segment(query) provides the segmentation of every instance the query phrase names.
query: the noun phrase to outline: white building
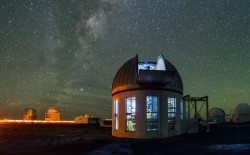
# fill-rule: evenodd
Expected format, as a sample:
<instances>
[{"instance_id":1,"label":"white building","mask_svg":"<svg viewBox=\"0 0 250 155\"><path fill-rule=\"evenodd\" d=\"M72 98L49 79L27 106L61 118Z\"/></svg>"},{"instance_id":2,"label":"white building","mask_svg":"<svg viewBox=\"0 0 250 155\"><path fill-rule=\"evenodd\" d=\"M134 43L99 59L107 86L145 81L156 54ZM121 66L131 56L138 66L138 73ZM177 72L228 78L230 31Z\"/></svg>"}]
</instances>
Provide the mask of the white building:
<instances>
[{"instance_id":1,"label":"white building","mask_svg":"<svg viewBox=\"0 0 250 155\"><path fill-rule=\"evenodd\" d=\"M225 121L225 114L224 110L223 110L220 108L213 108L209 110L209 120L212 121L219 123L225 123L226 119Z\"/></svg>"},{"instance_id":2,"label":"white building","mask_svg":"<svg viewBox=\"0 0 250 155\"><path fill-rule=\"evenodd\" d=\"M117 72L113 81L112 90L112 135L116 137L139 138L157 138L168 137L182 134L187 132L185 120L186 113L185 112L185 106L182 101L183 93L183 87L182 80L177 70L170 62L165 59L163 55L160 55L156 62L146 61L138 61L138 56L135 57L127 61Z\"/></svg>"},{"instance_id":3,"label":"white building","mask_svg":"<svg viewBox=\"0 0 250 155\"><path fill-rule=\"evenodd\" d=\"M237 123L239 123L250 122L250 106L246 103L241 103L236 106L232 115L232 122Z\"/></svg>"},{"instance_id":4,"label":"white building","mask_svg":"<svg viewBox=\"0 0 250 155\"><path fill-rule=\"evenodd\" d=\"M46 113L45 111L45 120L48 121L60 121L60 112L56 109L58 108L53 107L49 107L47 111Z\"/></svg>"}]
</instances>

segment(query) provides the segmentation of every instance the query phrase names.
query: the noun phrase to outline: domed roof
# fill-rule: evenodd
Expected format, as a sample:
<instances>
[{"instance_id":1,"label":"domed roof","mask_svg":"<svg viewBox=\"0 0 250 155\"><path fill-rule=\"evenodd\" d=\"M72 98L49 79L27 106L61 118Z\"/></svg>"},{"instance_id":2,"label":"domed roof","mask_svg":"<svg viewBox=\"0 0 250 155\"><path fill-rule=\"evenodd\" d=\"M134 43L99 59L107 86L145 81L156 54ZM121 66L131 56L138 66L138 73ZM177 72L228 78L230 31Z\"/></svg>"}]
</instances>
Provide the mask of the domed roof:
<instances>
[{"instance_id":1,"label":"domed roof","mask_svg":"<svg viewBox=\"0 0 250 155\"><path fill-rule=\"evenodd\" d=\"M176 88L178 92L182 94L183 90L183 87L182 80L176 68L170 62L165 59L163 55L159 55L157 62L143 61L138 62L138 57L137 55L133 58L132 58L123 64L116 74L112 85L112 91L117 88L121 86L136 85L141 88L142 87L146 87L150 89L150 88L154 87L154 89L161 88L163 89Z\"/></svg>"},{"instance_id":2,"label":"domed roof","mask_svg":"<svg viewBox=\"0 0 250 155\"><path fill-rule=\"evenodd\" d=\"M232 115L232 121L235 123L237 123L250 122L250 105L246 103L241 103L236 106Z\"/></svg>"},{"instance_id":3,"label":"domed roof","mask_svg":"<svg viewBox=\"0 0 250 155\"><path fill-rule=\"evenodd\" d=\"M48 108L47 113L58 113L58 112L57 108L53 107L49 107L49 110Z\"/></svg>"},{"instance_id":4,"label":"domed roof","mask_svg":"<svg viewBox=\"0 0 250 155\"><path fill-rule=\"evenodd\" d=\"M233 114L248 114L249 116L250 112L250 108L249 104L245 103L241 103L237 105L234 110Z\"/></svg>"},{"instance_id":5,"label":"domed roof","mask_svg":"<svg viewBox=\"0 0 250 155\"><path fill-rule=\"evenodd\" d=\"M225 114L225 113L223 109L219 108L213 108L209 110L209 117L223 116L224 118Z\"/></svg>"},{"instance_id":6,"label":"domed roof","mask_svg":"<svg viewBox=\"0 0 250 155\"><path fill-rule=\"evenodd\" d=\"M214 121L218 123L224 123L225 121L225 113L223 109L219 108L213 108L209 110L209 114L207 115L209 115L209 119L210 121Z\"/></svg>"}]
</instances>

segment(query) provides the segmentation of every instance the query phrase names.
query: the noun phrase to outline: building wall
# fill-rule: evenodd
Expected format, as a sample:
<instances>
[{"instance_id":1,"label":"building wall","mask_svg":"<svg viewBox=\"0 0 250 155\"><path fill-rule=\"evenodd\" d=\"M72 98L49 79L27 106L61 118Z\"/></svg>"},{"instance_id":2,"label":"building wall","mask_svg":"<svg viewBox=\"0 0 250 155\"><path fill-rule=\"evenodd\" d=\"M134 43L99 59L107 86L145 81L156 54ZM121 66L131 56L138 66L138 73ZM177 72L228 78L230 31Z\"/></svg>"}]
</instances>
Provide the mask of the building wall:
<instances>
[{"instance_id":1,"label":"building wall","mask_svg":"<svg viewBox=\"0 0 250 155\"><path fill-rule=\"evenodd\" d=\"M37 116L27 115L23 115L23 120L36 120L37 118Z\"/></svg>"},{"instance_id":2,"label":"building wall","mask_svg":"<svg viewBox=\"0 0 250 155\"><path fill-rule=\"evenodd\" d=\"M45 120L48 121L60 121L60 113L47 113L46 111L45 116Z\"/></svg>"},{"instance_id":3,"label":"building wall","mask_svg":"<svg viewBox=\"0 0 250 155\"><path fill-rule=\"evenodd\" d=\"M118 93L112 96L112 118L114 121L114 100L117 99L119 100L118 113L118 130L114 130L115 128L113 122L112 129L112 135L117 137L140 138L155 138L168 137L181 134L185 132L184 120L180 119L180 104L182 99L182 95L178 93L170 91L162 90L135 90L131 91L127 91ZM146 131L146 96L158 96L158 131ZM125 101L126 97L136 97L136 117L135 115L136 123L136 131L126 131L126 122L125 115L126 111L125 106ZM174 130L168 130L168 109L167 98L170 97L176 97L176 124ZM183 116L185 116L184 112L185 107L183 107Z\"/></svg>"},{"instance_id":4,"label":"building wall","mask_svg":"<svg viewBox=\"0 0 250 155\"><path fill-rule=\"evenodd\" d=\"M76 124L88 124L89 120L89 117L81 116L76 117L74 119Z\"/></svg>"},{"instance_id":5,"label":"building wall","mask_svg":"<svg viewBox=\"0 0 250 155\"><path fill-rule=\"evenodd\" d=\"M236 114L238 115L233 115L232 120L234 123L241 123L250 122L250 114Z\"/></svg>"},{"instance_id":6,"label":"building wall","mask_svg":"<svg viewBox=\"0 0 250 155\"><path fill-rule=\"evenodd\" d=\"M28 108L24 110L23 120L36 120L37 119L36 110L31 108Z\"/></svg>"}]
</instances>

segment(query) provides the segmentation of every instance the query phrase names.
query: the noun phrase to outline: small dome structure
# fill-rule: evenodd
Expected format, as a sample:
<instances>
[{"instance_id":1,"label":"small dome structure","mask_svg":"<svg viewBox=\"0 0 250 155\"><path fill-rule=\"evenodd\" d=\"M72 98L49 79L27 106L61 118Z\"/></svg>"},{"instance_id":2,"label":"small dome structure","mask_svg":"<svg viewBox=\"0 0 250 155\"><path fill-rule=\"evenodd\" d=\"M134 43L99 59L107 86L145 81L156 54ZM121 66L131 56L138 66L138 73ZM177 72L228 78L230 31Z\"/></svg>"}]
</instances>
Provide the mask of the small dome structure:
<instances>
[{"instance_id":1,"label":"small dome structure","mask_svg":"<svg viewBox=\"0 0 250 155\"><path fill-rule=\"evenodd\" d=\"M183 91L183 85L181 77L176 68L167 60L161 54L156 61L138 61L138 55L125 62L117 72L113 80L112 89L112 118L113 122L112 127L112 135L116 137L137 138L157 138L168 137L181 134L184 132L183 122L185 116L185 106L182 101Z\"/></svg>"},{"instance_id":2,"label":"small dome structure","mask_svg":"<svg viewBox=\"0 0 250 155\"><path fill-rule=\"evenodd\" d=\"M239 123L250 122L250 108L249 104L245 103L241 103L236 106L232 115L232 121L235 123Z\"/></svg>"},{"instance_id":3,"label":"small dome structure","mask_svg":"<svg viewBox=\"0 0 250 155\"><path fill-rule=\"evenodd\" d=\"M31 108L26 108L24 111L23 120L36 120L37 118L37 111L35 109Z\"/></svg>"},{"instance_id":4,"label":"small dome structure","mask_svg":"<svg viewBox=\"0 0 250 155\"><path fill-rule=\"evenodd\" d=\"M58 112L57 108L53 107L49 107L47 111L47 113L58 113Z\"/></svg>"},{"instance_id":5,"label":"small dome structure","mask_svg":"<svg viewBox=\"0 0 250 155\"><path fill-rule=\"evenodd\" d=\"M209 120L214 121L220 123L224 123L225 121L225 113L223 109L219 108L213 108L209 110Z\"/></svg>"},{"instance_id":6,"label":"small dome structure","mask_svg":"<svg viewBox=\"0 0 250 155\"><path fill-rule=\"evenodd\" d=\"M45 114L45 120L48 121L60 121L60 112L56 109L58 108L53 107L49 107L46 113Z\"/></svg>"}]
</instances>

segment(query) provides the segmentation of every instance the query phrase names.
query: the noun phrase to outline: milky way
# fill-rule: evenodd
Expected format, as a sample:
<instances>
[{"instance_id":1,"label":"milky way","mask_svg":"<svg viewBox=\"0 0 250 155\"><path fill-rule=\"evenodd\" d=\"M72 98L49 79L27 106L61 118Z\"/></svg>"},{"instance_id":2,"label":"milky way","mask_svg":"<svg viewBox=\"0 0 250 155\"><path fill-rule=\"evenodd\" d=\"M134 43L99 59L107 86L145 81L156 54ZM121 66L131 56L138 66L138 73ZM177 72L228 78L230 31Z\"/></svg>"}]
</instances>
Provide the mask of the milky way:
<instances>
[{"instance_id":1,"label":"milky way","mask_svg":"<svg viewBox=\"0 0 250 155\"><path fill-rule=\"evenodd\" d=\"M71 119L75 116L86 113L103 118L111 117L111 89L112 81L119 67L127 60L138 54L140 60L148 60L155 61L159 54L163 54L167 59L175 65L183 79L184 87L184 93L193 96L203 96L208 95L210 107L222 107L228 115L238 103L250 103L250 83L250 1L231 1L221 0L199 1L163 0L78 0L55 0L51 1L41 0L1 0L0 11L1 15L0 30L0 118L22 118L23 110L29 106L38 110L38 118L43 119L45 110L51 106L57 107L61 113L63 119Z\"/></svg>"}]
</instances>

